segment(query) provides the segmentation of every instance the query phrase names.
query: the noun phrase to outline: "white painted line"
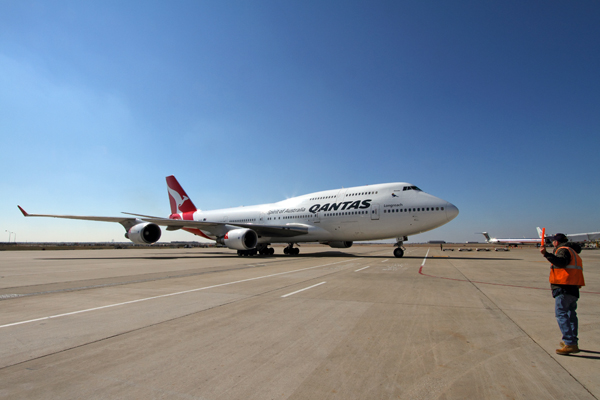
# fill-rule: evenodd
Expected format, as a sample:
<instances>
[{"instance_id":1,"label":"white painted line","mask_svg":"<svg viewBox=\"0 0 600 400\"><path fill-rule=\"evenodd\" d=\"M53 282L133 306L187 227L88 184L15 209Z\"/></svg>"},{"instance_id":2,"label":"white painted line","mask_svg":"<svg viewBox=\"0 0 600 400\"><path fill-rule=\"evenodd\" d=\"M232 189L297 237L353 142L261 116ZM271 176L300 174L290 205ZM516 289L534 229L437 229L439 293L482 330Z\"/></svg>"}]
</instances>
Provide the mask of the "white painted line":
<instances>
[{"instance_id":1,"label":"white painted line","mask_svg":"<svg viewBox=\"0 0 600 400\"><path fill-rule=\"evenodd\" d=\"M311 286L294 292L281 296L283 298L293 295L318 286L326 283L327 282L322 282Z\"/></svg>"},{"instance_id":2,"label":"white painted line","mask_svg":"<svg viewBox=\"0 0 600 400\"><path fill-rule=\"evenodd\" d=\"M421 266L422 267L424 266L429 253L429 250L431 249L428 248L427 252Z\"/></svg>"},{"instance_id":3,"label":"white painted line","mask_svg":"<svg viewBox=\"0 0 600 400\"><path fill-rule=\"evenodd\" d=\"M382 261L380 262L382 263L386 262L389 260L387 259Z\"/></svg>"},{"instance_id":4,"label":"white painted line","mask_svg":"<svg viewBox=\"0 0 600 400\"><path fill-rule=\"evenodd\" d=\"M368 268L370 268L370 266L367 266L365 267L357 270L354 272L358 272Z\"/></svg>"},{"instance_id":5,"label":"white painted line","mask_svg":"<svg viewBox=\"0 0 600 400\"><path fill-rule=\"evenodd\" d=\"M119 303L71 312L38 318L30 320L23 321L2 325L0 325L0 329L3 328L56 318L104 309L114 307L136 303L156 299L179 295L220 287L246 282L272 277L318 268L351 261L353 260L345 260L327 264L279 273L236 281L199 288L173 293L150 297Z\"/></svg>"}]
</instances>

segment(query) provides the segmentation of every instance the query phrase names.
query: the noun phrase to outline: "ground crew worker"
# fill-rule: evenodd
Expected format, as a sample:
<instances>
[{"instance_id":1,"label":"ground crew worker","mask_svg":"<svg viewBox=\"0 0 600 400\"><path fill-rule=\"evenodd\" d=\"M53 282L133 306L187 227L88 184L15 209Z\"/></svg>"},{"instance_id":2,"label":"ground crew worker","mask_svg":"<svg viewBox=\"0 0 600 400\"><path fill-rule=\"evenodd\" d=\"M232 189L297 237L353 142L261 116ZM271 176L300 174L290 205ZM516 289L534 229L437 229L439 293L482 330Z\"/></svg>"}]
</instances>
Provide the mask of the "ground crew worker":
<instances>
[{"instance_id":1,"label":"ground crew worker","mask_svg":"<svg viewBox=\"0 0 600 400\"><path fill-rule=\"evenodd\" d=\"M565 355L579 352L578 341L578 320L576 312L579 295L579 288L585 285L583 274L582 261L578 254L582 248L576 243L569 242L564 234L559 233L550 238L555 249L553 254L546 251L545 247L541 247L540 251L551 264L550 279L552 294L555 299L555 314L562 336L561 348L556 350L556 354Z\"/></svg>"}]
</instances>

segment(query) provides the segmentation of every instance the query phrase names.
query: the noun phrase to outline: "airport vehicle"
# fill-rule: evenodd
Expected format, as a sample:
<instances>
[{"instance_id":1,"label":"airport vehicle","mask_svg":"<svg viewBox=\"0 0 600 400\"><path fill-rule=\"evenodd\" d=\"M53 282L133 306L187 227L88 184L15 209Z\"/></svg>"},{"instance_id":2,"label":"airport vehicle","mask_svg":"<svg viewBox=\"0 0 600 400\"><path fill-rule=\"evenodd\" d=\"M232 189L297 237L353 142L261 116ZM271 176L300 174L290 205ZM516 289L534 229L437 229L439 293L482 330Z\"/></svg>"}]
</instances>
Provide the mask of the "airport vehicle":
<instances>
[{"instance_id":1,"label":"airport vehicle","mask_svg":"<svg viewBox=\"0 0 600 400\"><path fill-rule=\"evenodd\" d=\"M37 214L28 214L22 207L18 206L25 217L48 217L111 222L119 222L126 230L125 237L137 244L153 244L161 238L161 226L165 226L167 231L182 229L235 250L242 256L274 254L274 249L268 246L274 243L287 243L283 254L298 255L300 250L293 245L303 242L318 242L334 248L349 248L356 241L396 238L394 257L402 257L404 253L403 242L407 240L408 236L428 231L446 224L458 215L459 209L451 203L426 193L410 183L388 183L322 191L292 198L275 203L208 211L199 211L173 175L166 178L171 210L169 218L126 213L127 217L107 217Z\"/></svg>"}]
</instances>

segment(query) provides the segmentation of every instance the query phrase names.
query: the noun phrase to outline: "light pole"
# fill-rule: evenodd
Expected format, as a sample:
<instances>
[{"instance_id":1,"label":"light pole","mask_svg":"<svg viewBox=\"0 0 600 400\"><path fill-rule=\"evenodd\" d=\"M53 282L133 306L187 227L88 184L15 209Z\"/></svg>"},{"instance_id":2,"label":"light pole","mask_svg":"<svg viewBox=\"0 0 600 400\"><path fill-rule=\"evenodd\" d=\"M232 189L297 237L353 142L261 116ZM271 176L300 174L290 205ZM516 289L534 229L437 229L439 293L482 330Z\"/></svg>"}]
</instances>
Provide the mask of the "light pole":
<instances>
[{"instance_id":1,"label":"light pole","mask_svg":"<svg viewBox=\"0 0 600 400\"><path fill-rule=\"evenodd\" d=\"M7 230L4 231L9 233L9 238L8 243L10 243L10 241L11 235L15 232L11 232Z\"/></svg>"}]
</instances>

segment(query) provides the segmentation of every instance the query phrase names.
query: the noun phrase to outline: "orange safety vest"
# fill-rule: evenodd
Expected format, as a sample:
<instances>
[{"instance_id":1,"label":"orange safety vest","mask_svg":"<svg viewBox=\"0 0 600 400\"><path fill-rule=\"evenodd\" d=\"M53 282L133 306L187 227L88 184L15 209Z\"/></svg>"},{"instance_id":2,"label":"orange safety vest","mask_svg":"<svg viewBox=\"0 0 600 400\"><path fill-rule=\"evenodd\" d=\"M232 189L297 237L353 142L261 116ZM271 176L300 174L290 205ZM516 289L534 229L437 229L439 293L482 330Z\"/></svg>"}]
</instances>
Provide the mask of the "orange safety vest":
<instances>
[{"instance_id":1,"label":"orange safety vest","mask_svg":"<svg viewBox=\"0 0 600 400\"><path fill-rule=\"evenodd\" d=\"M556 250L563 249L567 249L571 255L571 261L566 267L562 268L552 265L551 267L549 280L551 284L582 286L585 285L582 265L582 261L578 254L569 247L561 247Z\"/></svg>"}]
</instances>

